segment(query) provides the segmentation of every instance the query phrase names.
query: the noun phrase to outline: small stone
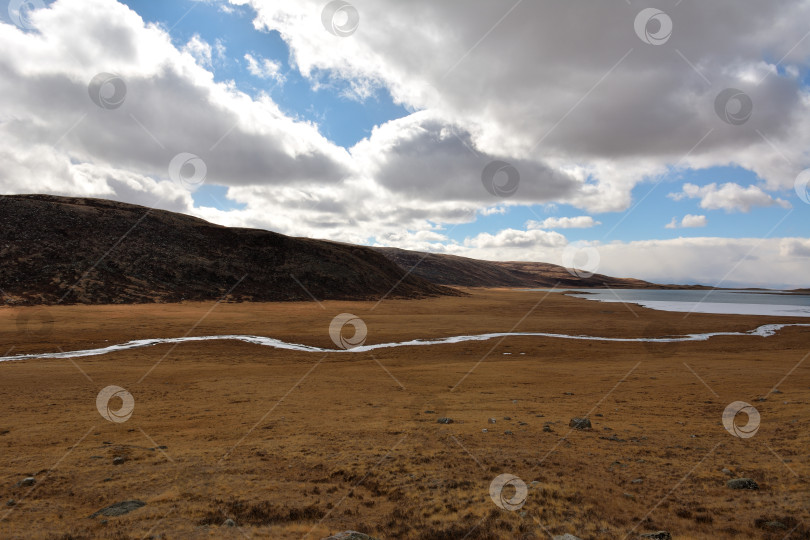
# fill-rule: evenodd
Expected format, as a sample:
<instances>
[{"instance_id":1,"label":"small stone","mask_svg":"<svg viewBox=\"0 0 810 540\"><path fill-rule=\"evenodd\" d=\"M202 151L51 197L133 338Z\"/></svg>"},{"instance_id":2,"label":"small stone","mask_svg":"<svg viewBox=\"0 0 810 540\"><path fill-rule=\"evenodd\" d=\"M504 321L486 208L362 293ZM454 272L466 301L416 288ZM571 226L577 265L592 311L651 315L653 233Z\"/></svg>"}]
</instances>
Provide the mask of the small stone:
<instances>
[{"instance_id":1,"label":"small stone","mask_svg":"<svg viewBox=\"0 0 810 540\"><path fill-rule=\"evenodd\" d=\"M482 429L482 433L488 433L488 430L486 429Z\"/></svg>"},{"instance_id":2,"label":"small stone","mask_svg":"<svg viewBox=\"0 0 810 540\"><path fill-rule=\"evenodd\" d=\"M553 536L553 540L581 540L580 538L568 533L565 533L567 534Z\"/></svg>"},{"instance_id":3,"label":"small stone","mask_svg":"<svg viewBox=\"0 0 810 540\"><path fill-rule=\"evenodd\" d=\"M546 424L543 428L543 432L553 432L553 431L550 425Z\"/></svg>"},{"instance_id":4,"label":"small stone","mask_svg":"<svg viewBox=\"0 0 810 540\"><path fill-rule=\"evenodd\" d=\"M723 473L727 475L731 475L732 473L732 471L727 468L724 468L720 471Z\"/></svg>"},{"instance_id":5,"label":"small stone","mask_svg":"<svg viewBox=\"0 0 810 540\"><path fill-rule=\"evenodd\" d=\"M671 534L667 531L657 531L657 532L642 534L641 537L646 538L657 540L672 540Z\"/></svg>"},{"instance_id":6,"label":"small stone","mask_svg":"<svg viewBox=\"0 0 810 540\"><path fill-rule=\"evenodd\" d=\"M503 434L508 435L513 435L513 432L511 430L507 430L503 432L505 433Z\"/></svg>"},{"instance_id":7,"label":"small stone","mask_svg":"<svg viewBox=\"0 0 810 540\"><path fill-rule=\"evenodd\" d=\"M788 528L784 523L777 521L769 521L764 524L764 528L772 530L782 529L786 529Z\"/></svg>"},{"instance_id":8,"label":"small stone","mask_svg":"<svg viewBox=\"0 0 810 540\"><path fill-rule=\"evenodd\" d=\"M511 420L511 417L507 416L503 417L503 421L504 420L508 421Z\"/></svg>"},{"instance_id":9,"label":"small stone","mask_svg":"<svg viewBox=\"0 0 810 540\"><path fill-rule=\"evenodd\" d=\"M595 414L596 417L603 417L603 414L599 413Z\"/></svg>"},{"instance_id":10,"label":"small stone","mask_svg":"<svg viewBox=\"0 0 810 540\"><path fill-rule=\"evenodd\" d=\"M114 466L115 465L121 465L125 463L126 461L127 460L123 457L119 457L121 456L117 457L114 457L112 462Z\"/></svg>"},{"instance_id":11,"label":"small stone","mask_svg":"<svg viewBox=\"0 0 810 540\"><path fill-rule=\"evenodd\" d=\"M32 486L36 483L36 479L33 477L27 477L19 482L18 481L18 486L23 487L28 487Z\"/></svg>"},{"instance_id":12,"label":"small stone","mask_svg":"<svg viewBox=\"0 0 810 540\"><path fill-rule=\"evenodd\" d=\"M755 480L748 478L738 478L730 480L726 484L728 488L735 489L739 489L758 490L759 486Z\"/></svg>"},{"instance_id":13,"label":"small stone","mask_svg":"<svg viewBox=\"0 0 810 540\"><path fill-rule=\"evenodd\" d=\"M16 501L14 499L10 499L6 504L7 506L12 507L16 505Z\"/></svg>"},{"instance_id":14,"label":"small stone","mask_svg":"<svg viewBox=\"0 0 810 540\"><path fill-rule=\"evenodd\" d=\"M435 414L435 411L431 410L427 410L423 412L425 412L425 414Z\"/></svg>"},{"instance_id":15,"label":"small stone","mask_svg":"<svg viewBox=\"0 0 810 540\"><path fill-rule=\"evenodd\" d=\"M236 527L236 524L234 520L230 518L228 518L223 522L221 526L226 527Z\"/></svg>"},{"instance_id":16,"label":"small stone","mask_svg":"<svg viewBox=\"0 0 810 540\"><path fill-rule=\"evenodd\" d=\"M639 484L643 483L643 479L641 478L637 478L633 480L632 481L631 483L635 484Z\"/></svg>"},{"instance_id":17,"label":"small stone","mask_svg":"<svg viewBox=\"0 0 810 540\"><path fill-rule=\"evenodd\" d=\"M571 419L568 426L579 430L591 429L592 427L590 420L587 418L575 418L577 417Z\"/></svg>"},{"instance_id":18,"label":"small stone","mask_svg":"<svg viewBox=\"0 0 810 540\"><path fill-rule=\"evenodd\" d=\"M496 423L496 419L494 418L489 418L488 421L489 424L494 424Z\"/></svg>"},{"instance_id":19,"label":"small stone","mask_svg":"<svg viewBox=\"0 0 810 540\"><path fill-rule=\"evenodd\" d=\"M446 417L441 417L437 419L437 423L442 424L450 424L454 423L454 420L450 418Z\"/></svg>"},{"instance_id":20,"label":"small stone","mask_svg":"<svg viewBox=\"0 0 810 540\"><path fill-rule=\"evenodd\" d=\"M514 399L512 401L513 404L517 404L518 402L518 400Z\"/></svg>"},{"instance_id":21,"label":"small stone","mask_svg":"<svg viewBox=\"0 0 810 540\"><path fill-rule=\"evenodd\" d=\"M326 538L323 540L378 540L363 533L358 532L349 530L350 531L345 531Z\"/></svg>"},{"instance_id":22,"label":"small stone","mask_svg":"<svg viewBox=\"0 0 810 540\"><path fill-rule=\"evenodd\" d=\"M120 502L104 508L96 512L88 517L93 518L99 516L114 517L123 515L147 505L145 502L137 500L126 501Z\"/></svg>"},{"instance_id":23,"label":"small stone","mask_svg":"<svg viewBox=\"0 0 810 540\"><path fill-rule=\"evenodd\" d=\"M575 394L572 392L564 392L564 396L565 395L571 396Z\"/></svg>"},{"instance_id":24,"label":"small stone","mask_svg":"<svg viewBox=\"0 0 810 540\"><path fill-rule=\"evenodd\" d=\"M776 394L780 394L783 392L777 389L773 389L771 392L771 393Z\"/></svg>"}]
</instances>

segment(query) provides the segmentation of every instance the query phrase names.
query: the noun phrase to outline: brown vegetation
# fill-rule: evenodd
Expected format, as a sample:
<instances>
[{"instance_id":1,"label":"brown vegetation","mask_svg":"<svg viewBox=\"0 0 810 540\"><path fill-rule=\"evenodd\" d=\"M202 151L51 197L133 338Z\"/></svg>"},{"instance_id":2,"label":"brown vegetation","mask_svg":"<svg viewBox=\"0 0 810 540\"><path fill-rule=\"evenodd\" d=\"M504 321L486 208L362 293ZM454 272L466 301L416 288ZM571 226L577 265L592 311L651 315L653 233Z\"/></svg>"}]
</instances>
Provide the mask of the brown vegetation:
<instances>
[{"instance_id":1,"label":"brown vegetation","mask_svg":"<svg viewBox=\"0 0 810 540\"><path fill-rule=\"evenodd\" d=\"M0 534L2 538L322 538L341 530L356 529L381 538L458 539L543 538L568 532L583 538L638 538L641 533L668 529L676 539L810 538L807 449L810 444L810 365L801 362L810 347L810 329L790 327L772 338L732 337L677 344L608 343L525 337L444 345L376 350L372 353L300 353L224 341L158 346L75 360L31 360L0 363L3 413L0 419ZM327 330L334 315L350 311L367 322L369 343L509 330L616 336L641 336L722 330L747 331L774 318L666 313L570 298L554 293L538 304L544 293L478 290L463 298L446 297L414 301L361 302L291 303L221 304L208 315L212 303L0 309L0 342L15 353L95 347L140 338L235 333L262 335L324 347L332 346ZM763 419L759 432L751 439L733 438L719 422L725 406L736 399L755 404ZM501 473L515 474L530 486L526 505L515 513L497 508L488 495L489 483ZM96 412L96 394L108 384L126 388L135 397L135 412L126 423L110 423ZM87 518L112 503L136 498L148 504L121 517ZM751 477L759 483L759 491L729 490L724 483L731 477ZM25 333L17 318L38 309L39 330ZM589 415L591 430L570 430L569 419ZM37 478L33 489L16 485L27 475ZM453 424L437 424L440 416L452 418ZM229 518L237 527L220 527Z\"/></svg>"}]
</instances>

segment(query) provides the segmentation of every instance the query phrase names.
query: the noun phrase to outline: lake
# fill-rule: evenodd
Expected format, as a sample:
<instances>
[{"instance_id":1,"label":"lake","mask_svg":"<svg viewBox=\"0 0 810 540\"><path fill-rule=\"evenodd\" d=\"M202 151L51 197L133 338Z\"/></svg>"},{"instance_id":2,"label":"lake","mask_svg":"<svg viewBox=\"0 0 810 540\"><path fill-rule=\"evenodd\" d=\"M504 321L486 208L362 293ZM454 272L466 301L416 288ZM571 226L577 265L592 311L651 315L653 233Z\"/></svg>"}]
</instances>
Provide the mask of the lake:
<instances>
[{"instance_id":1,"label":"lake","mask_svg":"<svg viewBox=\"0 0 810 540\"><path fill-rule=\"evenodd\" d=\"M810 317L810 295L802 294L790 294L785 291L717 290L671 290L649 289L553 289L574 297L605 302L620 302L638 305L653 309L674 312L781 316ZM550 289L527 289L531 291L547 291Z\"/></svg>"}]
</instances>

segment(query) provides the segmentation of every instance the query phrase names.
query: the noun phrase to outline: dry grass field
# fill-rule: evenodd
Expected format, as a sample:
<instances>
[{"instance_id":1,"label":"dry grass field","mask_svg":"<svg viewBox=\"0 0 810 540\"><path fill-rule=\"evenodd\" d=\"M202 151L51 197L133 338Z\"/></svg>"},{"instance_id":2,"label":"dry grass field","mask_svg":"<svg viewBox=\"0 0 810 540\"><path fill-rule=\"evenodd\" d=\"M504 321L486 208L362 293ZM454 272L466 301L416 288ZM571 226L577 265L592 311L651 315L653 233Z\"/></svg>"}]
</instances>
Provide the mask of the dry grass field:
<instances>
[{"instance_id":1,"label":"dry grass field","mask_svg":"<svg viewBox=\"0 0 810 540\"><path fill-rule=\"evenodd\" d=\"M618 343L533 337L336 353L296 352L231 341L166 344L77 359L34 359L0 363L0 538L90 539L189 538L321 538L352 528L377 538L448 539L550 538L569 532L583 539L622 539L666 529L675 539L760 538L810 538L810 359L810 328L786 328L774 337L720 337L693 343ZM296 303L205 303L0 309L0 354L7 355L100 347L133 339L247 333L334 349L328 330L334 316L348 311L363 319L368 329L367 344L490 332L531 331L622 337L658 336L709 331L746 331L779 318L668 313L544 294L502 290L471 290L468 297L412 301ZM759 431L751 439L732 436L720 422L725 407L738 399L754 405L762 417ZM529 488L524 506L514 511L499 508L489 496L490 482L504 472L519 477ZM126 422L109 422L97 411L97 394L110 384L125 388L134 398L133 414ZM119 517L89 516L104 507L132 499L147 504ZM725 483L739 477L755 479L759 490L732 490ZM593 424L590 430L569 429L570 418L587 416Z\"/></svg>"}]
</instances>

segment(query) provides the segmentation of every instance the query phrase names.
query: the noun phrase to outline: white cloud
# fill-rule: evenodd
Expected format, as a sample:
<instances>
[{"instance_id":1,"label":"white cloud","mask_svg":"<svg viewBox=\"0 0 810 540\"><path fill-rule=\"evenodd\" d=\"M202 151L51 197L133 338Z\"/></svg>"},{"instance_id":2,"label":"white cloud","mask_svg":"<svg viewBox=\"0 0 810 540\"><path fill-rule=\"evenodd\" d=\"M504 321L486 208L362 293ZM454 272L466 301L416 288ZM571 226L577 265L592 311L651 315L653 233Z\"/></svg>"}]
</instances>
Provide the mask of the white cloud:
<instances>
[{"instance_id":1,"label":"white cloud","mask_svg":"<svg viewBox=\"0 0 810 540\"><path fill-rule=\"evenodd\" d=\"M204 67L212 67L212 49L211 45L201 39L199 35L195 34L183 48L183 52L186 52L192 55L199 64Z\"/></svg>"},{"instance_id":2,"label":"white cloud","mask_svg":"<svg viewBox=\"0 0 810 540\"><path fill-rule=\"evenodd\" d=\"M735 183L726 183L718 186L715 182L701 187L690 183L685 183L682 192L668 195L675 200L681 200L685 198L696 198L700 199L699 207L710 210L722 209L728 212L739 211L747 213L754 207L780 206L784 208L791 208L790 203L782 199L775 198L763 191L760 187L752 185L745 187Z\"/></svg>"},{"instance_id":3,"label":"white cloud","mask_svg":"<svg viewBox=\"0 0 810 540\"><path fill-rule=\"evenodd\" d=\"M513 7L481 0L471 0L461 9L453 3L416 0L406 3L390 0L352 2L360 17L358 30L347 39L324 31L321 20L322 2L315 0L281 3L269 0L230 0L235 4L251 4L257 11L256 26L280 32L290 46L293 63L318 86L340 77L369 95L369 88L386 87L396 100L412 110L428 109L459 132L470 134L469 147L484 154L539 160L562 173L581 172L579 188L560 200L596 212L628 209L633 187L644 179L666 172L669 166L701 168L734 163L758 173L770 191L785 188L808 158L803 151L810 143L810 96L798 75L808 68L810 41L803 40L810 3L785 0L770 2L725 0L709 3L693 3L671 12L676 21L673 37L661 48L643 44L631 29L637 11L602 1L590 7L588 18L582 18L575 3L524 2ZM754 112L744 126L728 126L715 112L715 97L726 87L740 87L754 102ZM762 58L783 58L779 69ZM558 24L560 20L578 20L576 27ZM450 20L454 32L445 31Z\"/></svg>"},{"instance_id":4,"label":"white cloud","mask_svg":"<svg viewBox=\"0 0 810 540\"><path fill-rule=\"evenodd\" d=\"M634 277L658 283L696 283L728 287L747 286L801 288L810 286L810 279L806 273L807 256L794 252L788 247L799 245L806 249L810 248L807 239L709 238L679 238L668 240L658 240L612 243L598 247L601 260L599 272L611 275Z\"/></svg>"},{"instance_id":5,"label":"white cloud","mask_svg":"<svg viewBox=\"0 0 810 540\"><path fill-rule=\"evenodd\" d=\"M665 226L666 229L687 228L697 228L704 227L709 223L705 215L694 215L688 214L684 216L679 225L677 218L673 217L670 223Z\"/></svg>"},{"instance_id":6,"label":"white cloud","mask_svg":"<svg viewBox=\"0 0 810 540\"><path fill-rule=\"evenodd\" d=\"M575 217L565 217L559 218L553 217L547 218L542 221L538 221L532 220L528 221L526 225L528 229L558 229L581 228L590 228L601 224L601 222L595 221L591 216L579 216Z\"/></svg>"},{"instance_id":7,"label":"white cloud","mask_svg":"<svg viewBox=\"0 0 810 540\"><path fill-rule=\"evenodd\" d=\"M244 55L244 57L248 64L248 71L253 75L259 78L266 79L273 79L281 83L284 83L284 76L280 71L282 66L280 62L266 58L256 57L248 53Z\"/></svg>"}]
</instances>

